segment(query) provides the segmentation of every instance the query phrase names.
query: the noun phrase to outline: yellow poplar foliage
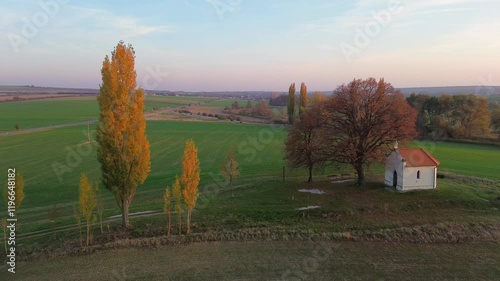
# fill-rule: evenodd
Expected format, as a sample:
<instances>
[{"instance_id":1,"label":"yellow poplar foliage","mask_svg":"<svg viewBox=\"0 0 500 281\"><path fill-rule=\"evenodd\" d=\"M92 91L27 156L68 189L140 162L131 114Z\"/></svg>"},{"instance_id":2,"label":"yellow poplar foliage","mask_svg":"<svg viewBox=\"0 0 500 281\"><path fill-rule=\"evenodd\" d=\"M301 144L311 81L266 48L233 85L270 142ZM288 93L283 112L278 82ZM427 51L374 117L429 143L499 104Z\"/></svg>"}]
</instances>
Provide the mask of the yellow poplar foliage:
<instances>
[{"instance_id":1,"label":"yellow poplar foliage","mask_svg":"<svg viewBox=\"0 0 500 281\"><path fill-rule=\"evenodd\" d=\"M191 213L193 208L195 207L198 196L198 186L200 179L200 174L199 161L197 153L198 151L193 140L187 140L184 155L182 166L182 171L181 184L183 189L183 193L184 201L186 205L187 209L187 233L191 232L190 231L190 227Z\"/></svg>"},{"instance_id":2,"label":"yellow poplar foliage","mask_svg":"<svg viewBox=\"0 0 500 281\"><path fill-rule=\"evenodd\" d=\"M199 161L197 153L197 149L193 140L187 140L186 143L182 167L182 173L181 182L183 189L184 200L188 210L195 207L198 196L198 186L200 179L200 174Z\"/></svg>"},{"instance_id":3,"label":"yellow poplar foliage","mask_svg":"<svg viewBox=\"0 0 500 281\"><path fill-rule=\"evenodd\" d=\"M163 209L165 214L169 213L171 209L171 192L169 188L167 187L165 191L164 200L164 209Z\"/></svg>"},{"instance_id":4,"label":"yellow poplar foliage","mask_svg":"<svg viewBox=\"0 0 500 281\"><path fill-rule=\"evenodd\" d=\"M164 206L163 211L164 209L164 214L167 215L168 219L168 224L167 233L170 234L171 226L171 192L169 188L167 187L165 191L164 200Z\"/></svg>"},{"instance_id":5,"label":"yellow poplar foliage","mask_svg":"<svg viewBox=\"0 0 500 281\"><path fill-rule=\"evenodd\" d=\"M95 190L85 174L82 174L80 179L79 198L79 204L80 212L86 221L90 221L93 211L96 206Z\"/></svg>"},{"instance_id":6,"label":"yellow poplar foliage","mask_svg":"<svg viewBox=\"0 0 500 281\"><path fill-rule=\"evenodd\" d=\"M101 165L104 186L113 193L118 205L122 209L123 223L125 227L129 227L128 216L128 208L138 185L144 182L150 170L150 156L149 143L145 135L146 125L144 114L144 89L136 89L135 52L131 45L126 45L121 41L117 45L110 58L106 56L101 70L102 78L102 83L100 87L100 94L97 99L100 107L99 126L96 133L98 145L98 159Z\"/></svg>"},{"instance_id":7,"label":"yellow poplar foliage","mask_svg":"<svg viewBox=\"0 0 500 281\"><path fill-rule=\"evenodd\" d=\"M178 219L179 233L180 235L182 228L182 219L181 221L182 215L182 195L180 179L177 176L172 190L172 195L174 199L175 203L175 204L174 208L178 215Z\"/></svg>"},{"instance_id":8,"label":"yellow poplar foliage","mask_svg":"<svg viewBox=\"0 0 500 281\"><path fill-rule=\"evenodd\" d=\"M93 186L89 181L86 175L82 173L80 181L79 192L79 206L80 212L86 221L87 229L87 245L88 247L90 236L90 223L92 218L92 214L96 206L96 199L95 190Z\"/></svg>"}]
</instances>

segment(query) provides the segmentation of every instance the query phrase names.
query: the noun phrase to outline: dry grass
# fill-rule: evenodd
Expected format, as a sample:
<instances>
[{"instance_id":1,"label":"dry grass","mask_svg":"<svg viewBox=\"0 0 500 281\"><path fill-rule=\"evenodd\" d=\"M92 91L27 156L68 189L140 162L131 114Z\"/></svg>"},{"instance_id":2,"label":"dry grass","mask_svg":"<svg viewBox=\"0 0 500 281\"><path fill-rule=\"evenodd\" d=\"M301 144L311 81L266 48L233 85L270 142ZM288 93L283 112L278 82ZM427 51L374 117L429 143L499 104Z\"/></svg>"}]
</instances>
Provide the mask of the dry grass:
<instances>
[{"instance_id":1,"label":"dry grass","mask_svg":"<svg viewBox=\"0 0 500 281\"><path fill-rule=\"evenodd\" d=\"M375 243L367 242L270 242L249 242L201 243L187 245L159 246L155 249L119 249L82 256L19 264L15 278L21 280L185 280L379 280L495 280L500 274L498 263L500 256L500 245L496 243L442 244Z\"/></svg>"}]
</instances>

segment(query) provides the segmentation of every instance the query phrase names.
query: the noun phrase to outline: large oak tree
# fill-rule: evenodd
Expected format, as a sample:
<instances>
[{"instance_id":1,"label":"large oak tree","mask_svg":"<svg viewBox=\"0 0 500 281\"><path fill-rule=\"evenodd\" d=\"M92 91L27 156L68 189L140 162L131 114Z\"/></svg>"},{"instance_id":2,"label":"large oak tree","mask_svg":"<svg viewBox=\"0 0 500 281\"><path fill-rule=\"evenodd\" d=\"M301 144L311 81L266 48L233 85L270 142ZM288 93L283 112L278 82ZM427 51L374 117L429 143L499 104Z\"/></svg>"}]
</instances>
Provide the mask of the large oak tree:
<instances>
[{"instance_id":1,"label":"large oak tree","mask_svg":"<svg viewBox=\"0 0 500 281\"><path fill-rule=\"evenodd\" d=\"M135 52L132 46L120 41L112 53L111 57L105 56L101 72L102 76L102 82L98 99L100 109L99 124L96 134L98 145L98 159L101 164L101 168L104 186L113 193L118 205L122 209L123 227L129 227L128 209L138 185L144 182L150 170L150 156L149 143L145 135L146 125L144 114L144 89L136 89Z\"/></svg>"},{"instance_id":2,"label":"large oak tree","mask_svg":"<svg viewBox=\"0 0 500 281\"><path fill-rule=\"evenodd\" d=\"M417 112L407 102L399 90L395 90L390 83L385 83L382 78L377 82L373 77L365 80L357 79L346 85L341 85L335 90L332 98L327 103L328 120L326 124L330 139L328 151L332 161L352 165L357 173L357 185L365 185L365 176L364 169L366 165L373 161L382 162L388 145L397 141L402 141L411 139L417 136L416 125Z\"/></svg>"}]
</instances>

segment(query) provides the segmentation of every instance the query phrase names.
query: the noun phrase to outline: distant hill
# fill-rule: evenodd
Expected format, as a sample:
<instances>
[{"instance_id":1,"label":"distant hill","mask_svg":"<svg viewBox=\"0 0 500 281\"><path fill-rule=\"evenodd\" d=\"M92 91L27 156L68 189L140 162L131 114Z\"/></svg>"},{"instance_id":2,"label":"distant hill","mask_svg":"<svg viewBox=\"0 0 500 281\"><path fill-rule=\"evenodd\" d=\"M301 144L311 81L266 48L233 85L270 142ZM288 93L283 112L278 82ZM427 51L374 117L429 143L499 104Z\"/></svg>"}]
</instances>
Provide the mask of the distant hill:
<instances>
[{"instance_id":1,"label":"distant hill","mask_svg":"<svg viewBox=\"0 0 500 281\"><path fill-rule=\"evenodd\" d=\"M448 94L452 95L465 94L473 94L486 96L490 100L500 101L500 86L448 86L444 87L420 87L398 88L406 95L413 93L419 94L438 95ZM171 96L176 95L189 96L223 97L245 99L268 99L283 94L287 94L287 92L259 91L208 91L192 92L186 91L150 90L146 90L146 93L151 94ZM55 95L64 94L97 95L100 91L96 89L62 88L52 87L40 87L31 85L13 86L0 85L0 96L7 95L11 96L22 95L29 95L46 94ZM317 91L331 96L334 89L326 91ZM314 93L311 90L310 94Z\"/></svg>"},{"instance_id":2,"label":"distant hill","mask_svg":"<svg viewBox=\"0 0 500 281\"><path fill-rule=\"evenodd\" d=\"M17 86L5 85L0 85L0 94L9 95L23 95L27 94L31 95L36 94L98 94L99 90L95 89L90 89L68 88L46 87L42 87L30 85Z\"/></svg>"},{"instance_id":3,"label":"distant hill","mask_svg":"<svg viewBox=\"0 0 500 281\"><path fill-rule=\"evenodd\" d=\"M488 95L500 95L500 86L448 86L446 87L420 87L404 88L400 88L404 95L408 95L412 93L420 94L437 95L449 94L452 95L465 94Z\"/></svg>"}]
</instances>

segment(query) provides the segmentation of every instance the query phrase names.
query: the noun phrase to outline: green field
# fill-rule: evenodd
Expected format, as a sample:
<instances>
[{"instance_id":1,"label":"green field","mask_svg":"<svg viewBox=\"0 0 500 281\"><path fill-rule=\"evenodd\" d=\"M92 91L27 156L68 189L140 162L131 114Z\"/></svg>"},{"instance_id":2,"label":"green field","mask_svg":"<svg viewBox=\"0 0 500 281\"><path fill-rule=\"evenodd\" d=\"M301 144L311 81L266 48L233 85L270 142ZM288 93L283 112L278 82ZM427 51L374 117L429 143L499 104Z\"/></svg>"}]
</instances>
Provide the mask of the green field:
<instances>
[{"instance_id":1,"label":"green field","mask_svg":"<svg viewBox=\"0 0 500 281\"><path fill-rule=\"evenodd\" d=\"M98 115L98 106L95 98L92 100L51 100L29 101L18 102L0 103L0 131L8 131L15 130L15 124L19 125L20 129L24 129L49 126L75 122L79 122L87 120L95 120Z\"/></svg>"},{"instance_id":2,"label":"green field","mask_svg":"<svg viewBox=\"0 0 500 281\"><path fill-rule=\"evenodd\" d=\"M223 100L218 100L212 101L202 104L202 106L215 107L231 107L234 102L237 101L240 107L244 107L247 105L248 101L249 100L230 99L225 99ZM257 101L253 100L250 102L254 105L258 103Z\"/></svg>"},{"instance_id":3,"label":"green field","mask_svg":"<svg viewBox=\"0 0 500 281\"><path fill-rule=\"evenodd\" d=\"M152 121L147 124L147 133L151 146L152 169L146 182L140 188L134 200L138 203L160 198L165 187L172 184L176 174L180 174L182 154L185 139L193 138L199 148L202 184L212 181L210 174L217 174L219 164L230 146L240 146L242 153L240 167L242 172L241 181L250 180L257 176L275 175L279 177L283 164L281 146L286 132L282 129L273 131L267 126L224 123L182 122L168 122ZM69 215L71 204L76 202L79 177L82 172L88 173L91 179L97 179L99 166L97 161L95 144L86 144L86 126L79 126L34 133L0 137L0 155L5 156L0 159L0 166L4 171L8 167L15 167L23 172L26 182L26 198L21 212L26 214L25 219L31 221L45 220L45 214L33 211L57 204ZM265 134L265 143L259 143L260 152L249 144L249 138L259 138L259 134ZM106 194L111 203L111 194Z\"/></svg>"},{"instance_id":4,"label":"green field","mask_svg":"<svg viewBox=\"0 0 500 281\"><path fill-rule=\"evenodd\" d=\"M492 102L496 101L496 102L500 103L500 95L496 94L498 95L491 95L487 96L488 101Z\"/></svg>"},{"instance_id":5,"label":"green field","mask_svg":"<svg viewBox=\"0 0 500 281\"><path fill-rule=\"evenodd\" d=\"M139 188L132 205L133 210L161 209L161 197L165 187L172 184L176 174L180 174L182 151L185 140L189 138L194 139L199 149L201 168L201 186L221 181L217 171L227 149L232 146L237 147L240 164L241 176L238 180L239 185L263 183L267 180L282 180L282 167L286 165L283 159L283 143L287 133L284 129L260 125L208 122L177 122L149 121L147 127L147 133L151 146L152 169L146 182ZM86 144L87 134L85 125L40 132L0 137L0 168L5 171L9 167L15 167L24 174L26 185L26 198L20 213L26 222L42 222L46 220L46 212L37 212L57 204L64 216L71 216L71 205L77 202L77 191L80 174L85 171L94 181L99 179L99 167L96 157L96 144ZM470 174L492 179L500 178L496 167L500 166L500 150L490 146L446 143L436 143L434 153L441 162L440 170L463 174ZM305 178L305 169L288 170L287 177L300 182ZM110 215L118 213L110 193L105 191L105 196ZM384 171L379 165L370 171L373 177L380 177ZM316 178L320 180L333 171L329 169L316 172ZM480 161L491 157L489 161ZM253 139L258 142L252 144ZM444 186L450 185L445 182Z\"/></svg>"},{"instance_id":6,"label":"green field","mask_svg":"<svg viewBox=\"0 0 500 281\"><path fill-rule=\"evenodd\" d=\"M500 147L491 145L467 144L447 142L421 141L416 141L411 146L424 148L437 158L440 162L439 170L460 174L493 179L500 180Z\"/></svg>"},{"instance_id":7,"label":"green field","mask_svg":"<svg viewBox=\"0 0 500 281\"><path fill-rule=\"evenodd\" d=\"M355 188L352 182L334 184L327 181L326 175L340 172L334 167L316 170L314 183L306 184L306 169L287 169L283 183L283 144L287 133L285 127L221 122L147 121L147 135L151 145L151 171L145 183L139 187L130 208L130 212L156 211L160 214L130 218L134 229L126 233L121 232L119 220L106 220L106 235L99 235L95 226L97 243L110 243L123 240L162 238L165 232L165 221L161 213L165 187L170 186L181 170L182 151L186 139L193 138L198 146L201 169L200 197L193 215L193 236L173 235L172 239L213 242L161 247L161 251L134 249L101 252L93 255L20 264L20 278L24 280L79 279L91 277L96 280L113 279L113 270L121 272L122 267L116 267L115 259L117 252L124 262L138 259L129 278L135 280L160 279L191 280L276 279L317 248L317 243L306 242L319 240L339 247L329 262L322 264L306 278L313 280L350 279L421 279L431 273L434 279L449 279L475 277L491 279L499 273L493 262L500 259L500 249L489 239L500 231L500 190L500 150L497 146L415 141L411 146L427 148L441 163L439 171L478 177L446 178L438 180L438 190L396 194L383 188L383 165L375 165L368 173L368 186ZM24 254L35 248L78 247L78 232L72 213L72 206L77 203L79 177L83 171L94 181L99 181L99 165L96 159L96 143L87 144L87 126L74 126L24 134L0 136L0 171L13 166L25 176L26 197L19 211L18 232L19 250ZM69 120L90 111L93 100L80 100L72 110L69 104L75 101L63 100L37 101L25 121L32 124L47 122L42 113L49 107L63 120ZM236 146L241 176L236 180L234 194L218 173L218 167L228 149ZM167 104L179 105L196 102L196 98L171 97L148 97L148 107ZM104 217L121 214L109 190L103 190L105 205ZM316 188L325 191L324 196L297 192L302 188ZM58 217L55 223L48 221L48 212L53 206L57 207ZM322 208L298 212L297 208L315 205ZM201 266L195 273L191 273L185 264ZM158 267L167 261L169 265L180 264L172 270L168 267ZM369 243L374 237L387 243ZM1 200L0 209L6 210L5 202ZM401 244L416 241L424 245ZM220 267L214 267L210 261L217 261ZM51 231L52 225L57 229L53 237ZM342 239L361 242L338 242ZM242 244L226 241L248 241ZM466 256L478 259L464 261ZM479 241L476 246L466 241ZM58 104L67 105L58 111ZM463 267L464 263L470 266L466 271ZM190 260L195 255L199 260Z\"/></svg>"},{"instance_id":8,"label":"green field","mask_svg":"<svg viewBox=\"0 0 500 281\"><path fill-rule=\"evenodd\" d=\"M25 129L58 125L67 123L80 122L88 120L94 120L98 118L98 105L95 97L78 97L76 98L65 98L30 101L0 103L0 131L10 131L15 130L15 124L19 125L21 129ZM152 96L147 96L145 100L145 109L150 110L154 108L175 107L180 107L195 102L203 102L211 99L208 98L188 97L174 97Z\"/></svg>"}]
</instances>

